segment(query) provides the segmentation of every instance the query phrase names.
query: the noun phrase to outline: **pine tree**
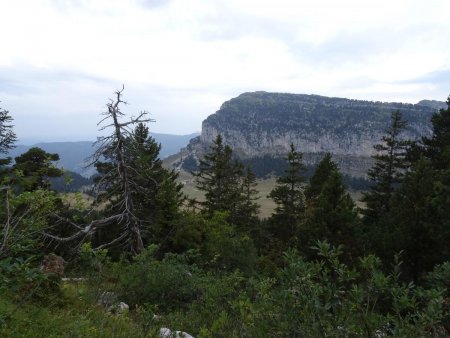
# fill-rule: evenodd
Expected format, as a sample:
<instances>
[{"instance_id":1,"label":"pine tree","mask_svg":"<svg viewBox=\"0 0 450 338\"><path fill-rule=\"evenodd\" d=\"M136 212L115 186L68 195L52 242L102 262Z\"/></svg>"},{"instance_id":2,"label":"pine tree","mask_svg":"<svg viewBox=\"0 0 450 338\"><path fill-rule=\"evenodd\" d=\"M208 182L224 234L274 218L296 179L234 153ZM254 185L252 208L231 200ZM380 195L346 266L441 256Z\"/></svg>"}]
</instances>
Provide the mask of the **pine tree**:
<instances>
[{"instance_id":1,"label":"pine tree","mask_svg":"<svg viewBox=\"0 0 450 338\"><path fill-rule=\"evenodd\" d=\"M185 196L181 193L182 185L177 182L178 174L163 168L159 155L161 147L149 133L149 128L143 123L139 123L125 141L124 157L129 169L128 176L133 188L130 192L134 202L134 215L140 220L141 234L144 245L151 243L161 244L159 251L163 252L167 251L170 244L169 234L172 233L180 215L179 210ZM110 210L106 215L112 215L120 211L120 205L117 204L116 197L121 188L121 178L118 172L114 169L114 165L110 158L106 157L107 162L97 161L96 166L99 175L96 180L99 191L98 200L102 204L106 203ZM119 223L115 230L110 227L106 230L98 232L98 241L104 242L117 236L122 231Z\"/></svg>"},{"instance_id":2,"label":"pine tree","mask_svg":"<svg viewBox=\"0 0 450 338\"><path fill-rule=\"evenodd\" d=\"M122 121L125 115L121 110L121 105L125 103L122 99L123 89L115 92L116 98L107 104L107 111L103 113L104 117L98 124L107 123L99 130L111 129L111 134L99 137L97 141L98 148L91 160L91 164L94 165L99 162L98 168L104 171L102 177L96 182L97 190L101 192L102 198L110 200L112 213L104 217L91 221L88 225L74 227L79 230L72 235L63 237L51 234L46 234L47 237L60 242L67 242L78 241L78 245L96 233L101 229L109 229L113 230L120 226L121 232L99 245L97 249L109 247L119 247L128 249L133 256L143 251L144 247L142 236L142 221L138 216L136 208L136 192L145 193L147 187L140 185L136 178L136 169L129 160L129 143L132 133L132 127L137 124L151 121L147 116L147 112L143 111L136 118L132 118L128 121ZM106 157L107 163L103 165L101 163Z\"/></svg>"},{"instance_id":3,"label":"pine tree","mask_svg":"<svg viewBox=\"0 0 450 338\"><path fill-rule=\"evenodd\" d=\"M352 253L356 251L358 217L355 204L344 186L341 174L337 165L332 160L330 154L326 154L317 167L315 172L311 178L306 190L308 207L306 215L306 220L301 226L300 234L301 250L306 254L312 254L311 247L319 240L326 240L336 246L342 244L348 247L347 253Z\"/></svg>"},{"instance_id":4,"label":"pine tree","mask_svg":"<svg viewBox=\"0 0 450 338\"><path fill-rule=\"evenodd\" d=\"M309 183L305 190L305 195L308 205L313 205L317 199L321 192L327 180L333 172L338 170L336 163L332 161L331 153L326 153L323 159L318 164L312 177L310 178Z\"/></svg>"},{"instance_id":5,"label":"pine tree","mask_svg":"<svg viewBox=\"0 0 450 338\"><path fill-rule=\"evenodd\" d=\"M14 144L17 140L16 135L13 130L13 126L11 123L13 119L12 118L7 110L0 108L0 154L7 154L9 150L13 149L15 147ZM11 158L0 158L0 167L7 165L11 163Z\"/></svg>"},{"instance_id":6,"label":"pine tree","mask_svg":"<svg viewBox=\"0 0 450 338\"><path fill-rule=\"evenodd\" d=\"M386 231L382 232L382 237L378 244L378 254L387 261L391 260L395 253L403 251L402 256L404 271L407 276L417 281L420 275L445 259L443 249L448 246L448 241L444 246L440 245L442 237L445 236L439 215L433 202L435 196L433 168L429 160L421 158L411 169L407 174L402 184L393 195L391 203L391 209L386 220L388 224Z\"/></svg>"},{"instance_id":7,"label":"pine tree","mask_svg":"<svg viewBox=\"0 0 450 338\"><path fill-rule=\"evenodd\" d=\"M433 115L431 121L433 128L433 133L431 138L423 138L422 142L425 148L425 156L432 161L433 169L447 171L450 166L450 95L447 101L448 109L442 109L437 113Z\"/></svg>"},{"instance_id":8,"label":"pine tree","mask_svg":"<svg viewBox=\"0 0 450 338\"><path fill-rule=\"evenodd\" d=\"M406 127L406 123L402 118L400 111L396 111L391 114L391 123L385 134L382 138L382 143L375 145L376 154L371 157L375 160L374 166L368 171L368 176L373 185L371 187L370 192L364 193L362 201L366 203L366 208L362 210L366 224L374 224L388 212L390 207L390 201L392 194L401 182L407 167L406 158L406 153L409 142L401 138L401 133Z\"/></svg>"},{"instance_id":9,"label":"pine tree","mask_svg":"<svg viewBox=\"0 0 450 338\"><path fill-rule=\"evenodd\" d=\"M242 199L242 191L241 180L243 173L242 165L233 159L232 150L229 146L223 144L222 135L218 135L210 148L210 150L200 161L199 167L198 171L193 173L194 177L196 178L197 188L205 193L205 201L200 203L204 212L211 217L217 211L224 211L229 213L229 220L232 224L239 218L238 214Z\"/></svg>"},{"instance_id":10,"label":"pine tree","mask_svg":"<svg viewBox=\"0 0 450 338\"><path fill-rule=\"evenodd\" d=\"M287 168L284 175L276 179L276 187L270 192L269 197L273 199L277 205L275 209L275 213L272 215L271 220L274 235L283 241L288 242L294 240L297 232L297 228L300 222L304 218L305 206L304 185L305 179L303 175L306 168L302 161L302 153L297 152L291 143L289 152L286 159L287 163Z\"/></svg>"},{"instance_id":11,"label":"pine tree","mask_svg":"<svg viewBox=\"0 0 450 338\"><path fill-rule=\"evenodd\" d=\"M241 192L240 203L236 221L236 225L242 230L249 233L254 233L257 229L254 227L258 225L259 221L257 216L259 211L260 207L256 201L260 198L256 195L258 195L258 191L256 189L257 184L256 181L256 177L250 167L246 167L242 178L241 179Z\"/></svg>"},{"instance_id":12,"label":"pine tree","mask_svg":"<svg viewBox=\"0 0 450 338\"><path fill-rule=\"evenodd\" d=\"M33 147L21 155L15 158L15 163L12 169L16 173L16 177L14 180L20 190L29 191L33 191L37 189L50 189L50 183L49 178L54 177L59 177L64 174L63 170L56 167L54 162L59 160L59 155L55 153L55 154L48 153L42 149L37 147Z\"/></svg>"}]
</instances>

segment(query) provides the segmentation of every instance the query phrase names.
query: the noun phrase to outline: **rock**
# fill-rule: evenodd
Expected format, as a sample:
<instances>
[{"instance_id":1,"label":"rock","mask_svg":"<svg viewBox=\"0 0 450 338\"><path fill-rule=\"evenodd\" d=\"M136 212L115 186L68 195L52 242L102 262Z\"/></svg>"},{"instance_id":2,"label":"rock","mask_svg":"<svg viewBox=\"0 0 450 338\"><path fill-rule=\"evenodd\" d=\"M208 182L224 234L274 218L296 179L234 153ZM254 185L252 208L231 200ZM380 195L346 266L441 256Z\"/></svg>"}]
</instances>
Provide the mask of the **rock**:
<instances>
[{"instance_id":1,"label":"rock","mask_svg":"<svg viewBox=\"0 0 450 338\"><path fill-rule=\"evenodd\" d=\"M97 302L98 304L103 306L109 308L115 303L117 302L117 295L113 292L104 291L100 296Z\"/></svg>"},{"instance_id":2,"label":"rock","mask_svg":"<svg viewBox=\"0 0 450 338\"><path fill-rule=\"evenodd\" d=\"M189 334L185 332L179 331L173 331L167 328L161 328L160 331L160 335L159 333L160 338L195 338Z\"/></svg>"},{"instance_id":3,"label":"rock","mask_svg":"<svg viewBox=\"0 0 450 338\"><path fill-rule=\"evenodd\" d=\"M129 305L123 302L121 302L118 304L118 308L119 312L123 313L128 311L129 309Z\"/></svg>"},{"instance_id":4,"label":"rock","mask_svg":"<svg viewBox=\"0 0 450 338\"><path fill-rule=\"evenodd\" d=\"M129 305L123 302L119 302L118 304L114 304L108 307L107 312L112 313L110 314L122 315L127 314L129 310Z\"/></svg>"},{"instance_id":5,"label":"rock","mask_svg":"<svg viewBox=\"0 0 450 338\"><path fill-rule=\"evenodd\" d=\"M47 274L54 274L60 277L64 276L64 261L62 257L55 254L50 254L45 256L41 264L40 269L43 272Z\"/></svg>"}]
</instances>

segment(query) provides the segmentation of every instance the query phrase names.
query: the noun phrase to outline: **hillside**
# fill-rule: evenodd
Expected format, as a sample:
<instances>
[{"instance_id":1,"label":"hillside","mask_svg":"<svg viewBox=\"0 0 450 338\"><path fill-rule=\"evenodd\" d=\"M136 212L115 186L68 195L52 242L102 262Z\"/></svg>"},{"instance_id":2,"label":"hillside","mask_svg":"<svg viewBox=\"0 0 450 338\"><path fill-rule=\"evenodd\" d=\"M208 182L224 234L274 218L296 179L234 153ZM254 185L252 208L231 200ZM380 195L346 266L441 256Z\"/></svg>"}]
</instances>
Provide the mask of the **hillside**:
<instances>
[{"instance_id":1,"label":"hillside","mask_svg":"<svg viewBox=\"0 0 450 338\"><path fill-rule=\"evenodd\" d=\"M335 98L313 95L254 92L242 94L224 103L216 113L208 117L202 124L201 142L210 143L220 133L224 138L225 142L244 155L253 156L268 153L285 153L292 141L302 152L309 153L329 152L341 155L370 156L374 145L379 139L389 122L391 111L400 110L409 126L404 136L413 140L425 135L430 135L430 117L440 107L445 108L445 102L423 100L419 104L389 103Z\"/></svg>"},{"instance_id":2,"label":"hillside","mask_svg":"<svg viewBox=\"0 0 450 338\"><path fill-rule=\"evenodd\" d=\"M265 170L259 176L267 176L273 168L278 168L283 157L292 142L303 153L306 163L312 165L318 162L325 152L330 152L345 174L353 176L364 176L371 163L373 147L380 139L389 124L390 116L393 111L399 110L409 125L402 137L409 139L417 139L431 134L430 118L438 109L446 106L444 102L423 100L416 104L389 102L378 102L329 97L314 95L257 92L242 94L222 104L219 110L203 121L201 135L191 141L189 145L181 154L182 161L181 166L187 170L192 170L197 160L218 134L222 135L224 142L232 147L236 154L256 166L264 160Z\"/></svg>"}]
</instances>

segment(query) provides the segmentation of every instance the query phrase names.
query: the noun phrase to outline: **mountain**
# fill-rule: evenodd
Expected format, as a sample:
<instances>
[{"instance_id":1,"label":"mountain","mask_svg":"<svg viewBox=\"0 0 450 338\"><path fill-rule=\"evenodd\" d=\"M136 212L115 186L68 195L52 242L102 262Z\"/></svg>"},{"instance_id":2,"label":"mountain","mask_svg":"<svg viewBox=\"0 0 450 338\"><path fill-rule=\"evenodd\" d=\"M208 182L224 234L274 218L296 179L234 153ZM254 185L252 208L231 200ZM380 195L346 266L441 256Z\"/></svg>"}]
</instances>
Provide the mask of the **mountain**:
<instances>
[{"instance_id":1,"label":"mountain","mask_svg":"<svg viewBox=\"0 0 450 338\"><path fill-rule=\"evenodd\" d=\"M85 167L88 163L87 159L95 152L94 142L90 141L79 141L75 142L42 142L27 146L23 145L17 145L17 147L11 150L8 156L14 158L25 152L32 147L38 147L50 153L58 153L60 157L59 166L70 171L80 174L86 177L93 175L97 171L92 167ZM155 138L156 142L161 144L160 158L164 158L177 152L183 147L185 147L191 138L198 136L198 133L195 133L187 135L175 135L167 134L151 133L151 136Z\"/></svg>"},{"instance_id":2,"label":"mountain","mask_svg":"<svg viewBox=\"0 0 450 338\"><path fill-rule=\"evenodd\" d=\"M416 104L389 102L377 102L311 95L261 92L252 92L242 94L222 104L219 110L203 121L200 137L193 139L183 153L183 166L190 165L205 151L218 134L222 135L225 143L231 146L241 159L258 159L268 156L279 159L288 152L291 142L304 154L306 161L313 164L317 162L325 152L331 152L345 174L363 176L372 163L370 157L373 152L373 146L380 141L385 129L389 126L391 112L399 110L409 126L402 136L409 139L417 139L431 134L430 117L440 108L446 107L445 102L424 100Z\"/></svg>"}]
</instances>

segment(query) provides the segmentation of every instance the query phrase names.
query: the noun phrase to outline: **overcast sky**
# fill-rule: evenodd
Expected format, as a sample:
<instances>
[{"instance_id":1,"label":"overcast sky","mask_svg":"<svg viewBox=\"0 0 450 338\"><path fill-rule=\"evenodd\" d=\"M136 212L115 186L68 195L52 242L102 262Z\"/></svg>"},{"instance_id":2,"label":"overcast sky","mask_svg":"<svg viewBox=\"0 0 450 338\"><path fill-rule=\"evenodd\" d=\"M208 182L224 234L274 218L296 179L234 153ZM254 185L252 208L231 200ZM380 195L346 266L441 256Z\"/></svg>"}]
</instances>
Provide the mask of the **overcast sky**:
<instances>
[{"instance_id":1,"label":"overcast sky","mask_svg":"<svg viewBox=\"0 0 450 338\"><path fill-rule=\"evenodd\" d=\"M0 106L10 111L15 120L15 130L22 141L93 140L97 134L97 123L108 99L124 84L124 97L130 103L124 110L131 115L145 109L157 121L151 125L152 132L185 134L201 130L201 121L217 110L223 102L243 92L259 90L311 94L385 101L416 102L425 98L445 101L450 92L450 0L409 1L321 0L254 0L0 0Z\"/></svg>"}]
</instances>

